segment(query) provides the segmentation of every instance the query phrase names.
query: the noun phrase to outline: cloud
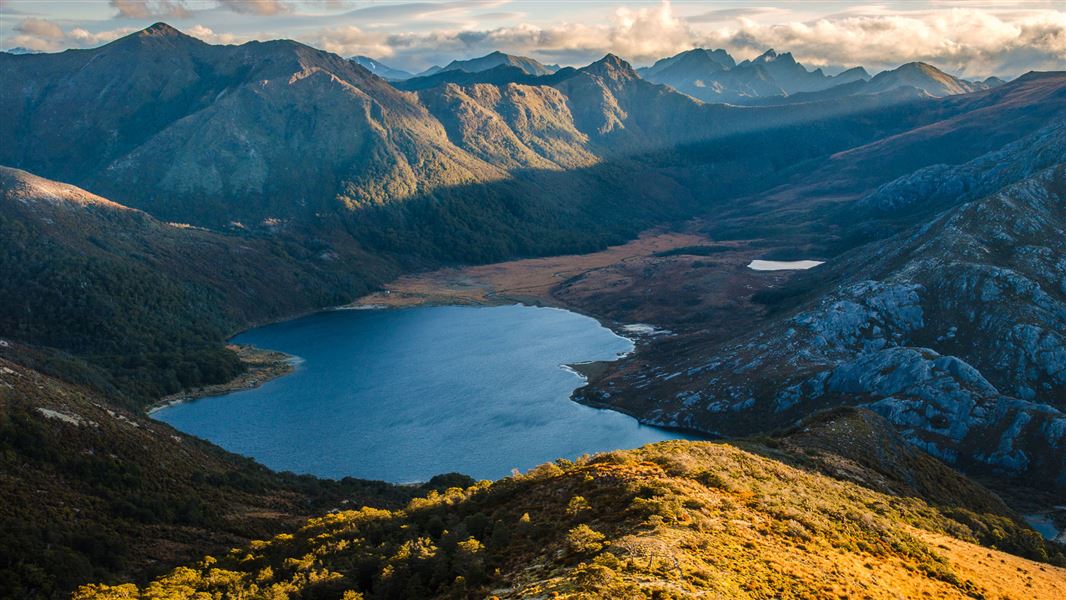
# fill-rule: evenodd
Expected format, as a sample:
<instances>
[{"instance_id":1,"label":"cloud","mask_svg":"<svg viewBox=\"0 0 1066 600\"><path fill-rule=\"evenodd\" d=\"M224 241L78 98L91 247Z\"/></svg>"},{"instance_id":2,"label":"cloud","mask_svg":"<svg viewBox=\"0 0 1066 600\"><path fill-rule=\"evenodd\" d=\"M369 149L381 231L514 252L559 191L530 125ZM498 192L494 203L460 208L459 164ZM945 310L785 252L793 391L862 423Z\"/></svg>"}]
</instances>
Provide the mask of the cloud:
<instances>
[{"instance_id":1,"label":"cloud","mask_svg":"<svg viewBox=\"0 0 1066 600\"><path fill-rule=\"evenodd\" d=\"M717 23L728 20L743 17L750 17L768 15L782 14L786 12L782 9L771 7L737 7L739 8L716 9L699 14L686 17L685 20L690 23Z\"/></svg>"},{"instance_id":2,"label":"cloud","mask_svg":"<svg viewBox=\"0 0 1066 600\"><path fill-rule=\"evenodd\" d=\"M366 54L411 71L498 50L571 65L586 64L611 51L638 65L694 47L724 48L740 59L752 57L770 47L792 53L808 66L850 66L861 64L874 71L913 61L926 61L963 77L1012 76L1028 70L1061 69L1066 62L1066 12L1053 4L934 3L919 10L906 3L901 9L871 4L851 7L830 3L831 14L811 12L815 4L788 4L786 9L752 6L699 12L686 4L676 11L671 3L604 9L604 19L564 20L569 11L560 8L558 20L491 27L479 24L498 17L506 23L509 13L485 12L486 8L507 4L503 0L353 4L362 8L331 14L300 14L304 8L337 11L343 0L218 0L224 10L189 10L188 19L201 23L187 31L212 43L235 43L249 39L291 38L346 56ZM87 46L114 38L115 32L96 33L65 31L55 22L26 18L16 24L8 44L43 50ZM119 12L179 10L195 4L186 0L111 0ZM277 16L254 20L267 25L256 31L244 24L249 21L225 12Z\"/></svg>"},{"instance_id":3,"label":"cloud","mask_svg":"<svg viewBox=\"0 0 1066 600\"><path fill-rule=\"evenodd\" d=\"M469 9L485 9L500 6L507 3L507 0L455 0L443 2L412 2L393 4L379 4L356 9L342 15L339 17L362 20L377 19L422 19L432 16L450 12L465 11Z\"/></svg>"},{"instance_id":4,"label":"cloud","mask_svg":"<svg viewBox=\"0 0 1066 600\"><path fill-rule=\"evenodd\" d=\"M930 62L954 73L969 76L1012 74L1031 69L1061 69L1066 62L1066 12L1053 10L1027 11L1006 15L978 9L957 8L948 10L884 15L848 16L810 21L762 24L742 18L738 27L704 32L701 42L744 53L758 52L770 47L793 52L797 59L813 65L864 65L876 69L893 67L905 62L918 61Z\"/></svg>"},{"instance_id":5,"label":"cloud","mask_svg":"<svg viewBox=\"0 0 1066 600\"><path fill-rule=\"evenodd\" d=\"M79 27L75 27L66 34L66 39L69 40L79 47L95 47L112 41L135 31L133 28L124 28L97 33L93 33Z\"/></svg>"},{"instance_id":6,"label":"cloud","mask_svg":"<svg viewBox=\"0 0 1066 600\"><path fill-rule=\"evenodd\" d=\"M219 4L223 7L237 13L264 16L270 16L288 13L292 11L293 7L290 3L280 0L218 0Z\"/></svg>"},{"instance_id":7,"label":"cloud","mask_svg":"<svg viewBox=\"0 0 1066 600\"><path fill-rule=\"evenodd\" d=\"M11 47L22 47L43 52L52 52L68 48L78 48L93 47L111 41L134 31L131 27L96 33L92 33L83 28L75 27L65 32L60 25L50 20L35 18L24 18L13 28L17 34L9 42Z\"/></svg>"},{"instance_id":8,"label":"cloud","mask_svg":"<svg viewBox=\"0 0 1066 600\"><path fill-rule=\"evenodd\" d=\"M583 65L611 51L633 60L649 60L690 48L694 36L685 23L674 15L667 1L657 6L634 9L623 7L613 12L605 24L562 23L546 27L524 24L487 30L467 29L420 32L388 33L361 29L354 26L327 28L305 37L308 43L345 56L363 54L383 59L393 59L397 66L419 69L456 58L467 58L498 50Z\"/></svg>"},{"instance_id":9,"label":"cloud","mask_svg":"<svg viewBox=\"0 0 1066 600\"><path fill-rule=\"evenodd\" d=\"M490 29L443 30L385 35L363 31L345 38L338 30L324 30L306 40L312 44L320 43L342 55L357 47L364 53L391 60L397 66L416 69L455 58L466 58L497 49L570 64L584 64L610 51L640 65L694 47L724 48L740 58L749 58L770 48L790 52L809 66L851 66L861 64L873 71L895 67L905 62L925 61L962 76L1015 75L1025 71L1061 69L1066 62L1066 11L1043 8L973 8L963 4L944 9L890 11L884 7L867 5L858 10L837 11L831 16L799 19L794 12L756 7L741 10L723 9L687 18L678 16L668 1L652 7L616 9L603 24L564 23L542 26L526 24Z\"/></svg>"},{"instance_id":10,"label":"cloud","mask_svg":"<svg viewBox=\"0 0 1066 600\"><path fill-rule=\"evenodd\" d=\"M197 38L208 43L226 45L243 43L257 37L258 36L248 36L229 33L215 33L212 29L200 24L198 24L185 30L184 33Z\"/></svg>"},{"instance_id":11,"label":"cloud","mask_svg":"<svg viewBox=\"0 0 1066 600\"><path fill-rule=\"evenodd\" d=\"M187 16L188 11L184 0L109 0L109 4L118 10L119 16L140 19L174 17L181 18Z\"/></svg>"},{"instance_id":12,"label":"cloud","mask_svg":"<svg viewBox=\"0 0 1066 600\"><path fill-rule=\"evenodd\" d=\"M109 0L109 4L118 10L118 17L136 19L163 18L184 18L190 16L191 12L187 0ZM235 13L262 16L269 16L293 13L295 2L284 0L216 0L220 7ZM348 6L344 0L302 0L300 4L314 8L338 9ZM204 13L202 9L197 13Z\"/></svg>"},{"instance_id":13,"label":"cloud","mask_svg":"<svg viewBox=\"0 0 1066 600\"><path fill-rule=\"evenodd\" d=\"M15 30L20 33L27 36L33 36L44 41L52 42L62 40L65 36L63 30L57 23L45 19L33 18L26 18L21 21L15 26Z\"/></svg>"},{"instance_id":14,"label":"cloud","mask_svg":"<svg viewBox=\"0 0 1066 600\"><path fill-rule=\"evenodd\" d=\"M347 57L358 55L386 58L395 54L395 41L390 42L391 36L378 32L367 32L355 26L345 26L347 27L328 28L317 32L309 42L315 47Z\"/></svg>"}]
</instances>

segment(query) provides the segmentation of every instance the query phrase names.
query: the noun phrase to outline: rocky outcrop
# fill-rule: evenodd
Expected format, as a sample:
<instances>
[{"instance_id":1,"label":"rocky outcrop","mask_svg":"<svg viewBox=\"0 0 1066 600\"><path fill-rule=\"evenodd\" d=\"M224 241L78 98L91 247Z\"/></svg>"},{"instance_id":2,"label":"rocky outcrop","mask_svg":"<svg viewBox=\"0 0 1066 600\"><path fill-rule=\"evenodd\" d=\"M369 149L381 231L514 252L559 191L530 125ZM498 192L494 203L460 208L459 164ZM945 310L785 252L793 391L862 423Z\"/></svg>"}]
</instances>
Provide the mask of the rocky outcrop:
<instances>
[{"instance_id":1,"label":"rocky outcrop","mask_svg":"<svg viewBox=\"0 0 1066 600\"><path fill-rule=\"evenodd\" d=\"M785 425L817 409L845 404L867 407L894 423L909 442L948 462L975 470L1027 478L1032 485L1066 486L1066 219L1065 166L1058 165L983 198L949 211L922 227L854 251L821 267L823 281L836 281L813 300L741 338L714 348L697 347L670 365L656 364L627 376L627 386L613 388L609 397L593 389L584 393L591 402L625 406L649 422L728 435L747 434Z\"/></svg>"},{"instance_id":2,"label":"rocky outcrop","mask_svg":"<svg viewBox=\"0 0 1066 600\"><path fill-rule=\"evenodd\" d=\"M895 223L915 217L930 216L949 208L989 195L1010 184L1028 177L1057 163L1066 155L1066 121L1054 120L1046 126L1019 140L960 165L937 164L922 168L878 187L855 202L845 204L837 208L832 220L841 223L863 224L867 229L880 220Z\"/></svg>"}]
</instances>

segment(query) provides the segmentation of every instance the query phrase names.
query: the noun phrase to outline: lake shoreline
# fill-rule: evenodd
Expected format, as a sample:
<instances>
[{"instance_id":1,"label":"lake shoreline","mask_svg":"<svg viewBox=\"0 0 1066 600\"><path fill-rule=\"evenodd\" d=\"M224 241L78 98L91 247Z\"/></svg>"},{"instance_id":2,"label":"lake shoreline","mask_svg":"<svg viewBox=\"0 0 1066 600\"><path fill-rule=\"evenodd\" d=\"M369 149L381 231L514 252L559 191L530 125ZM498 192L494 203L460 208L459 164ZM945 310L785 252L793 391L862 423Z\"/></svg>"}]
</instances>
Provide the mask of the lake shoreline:
<instances>
[{"instance_id":1,"label":"lake shoreline","mask_svg":"<svg viewBox=\"0 0 1066 600\"><path fill-rule=\"evenodd\" d=\"M251 345L230 343L227 347L235 352L247 370L227 382L205 386L192 390L186 390L163 397L146 409L146 414L150 416L161 410L203 398L228 394L257 388L268 382L292 373L301 359L295 356L281 352L257 347Z\"/></svg>"},{"instance_id":2,"label":"lake shoreline","mask_svg":"<svg viewBox=\"0 0 1066 600\"><path fill-rule=\"evenodd\" d=\"M294 324L270 327L233 340L302 357L307 362L296 374L254 391L189 404L153 416L179 430L254 459L271 468L335 479L346 476L400 483L425 480L441 472L458 471L483 479L503 477L514 467L525 469L544 461L683 437L661 427L648 427L617 410L590 410L571 400L572 391L585 384L585 377L562 372L565 364L574 364L587 373L585 360L610 361L634 348L631 340L601 326L595 319L564 309L514 304L502 307L422 306L419 310L325 311ZM167 398L170 403L228 390L218 387ZM252 373L253 386L266 378ZM274 376L290 371L285 363ZM234 381L229 387L251 387ZM515 358L526 368L515 369Z\"/></svg>"},{"instance_id":3,"label":"lake shoreline","mask_svg":"<svg viewBox=\"0 0 1066 600\"><path fill-rule=\"evenodd\" d=\"M493 293L490 302L463 301L445 297L433 298L421 298L413 302L380 304L360 303L365 299L381 293L375 292L361 297L350 303L308 311L251 326L235 333L230 340L248 331L262 327L293 321L316 314L341 311L396 310L413 308L454 306L467 307L522 306L563 310L591 318L615 335L633 343L633 349L611 361L605 360L559 365L571 369L584 379L586 386L591 378L606 371L609 363L622 359L636 352L643 336L624 331L626 325L612 322L565 305L543 303L536 297L519 297L500 296ZM291 374L302 359L293 355L248 344L237 344L230 342L227 347L235 352L248 369L229 381L167 395L148 405L144 410L147 417L167 408L204 398L224 395L257 388L268 382ZM592 405L576 400L572 395L571 400L584 405ZM612 409L623 414L629 413Z\"/></svg>"},{"instance_id":4,"label":"lake shoreline","mask_svg":"<svg viewBox=\"0 0 1066 600\"><path fill-rule=\"evenodd\" d=\"M645 336L626 329L627 324L607 319L554 299L550 293L555 286L581 273L638 256L647 255L706 242L702 237L657 228L646 231L628 242L599 251L585 254L519 259L484 265L445 268L434 271L404 275L347 303L301 311L276 318L250 323L232 332L228 340L257 328L291 321L323 312L350 310L376 310L444 306L493 306L518 305L562 309L594 319L611 332L632 342L634 347L627 356L636 353ZM244 361L251 369L230 381L194 390L187 390L158 399L145 410L148 415L167 407L201 398L255 388L269 380L276 379L291 372L291 368L271 371L264 381L248 381L255 368L254 364ZM604 364L598 369L571 365L589 384L592 375L604 372L608 361L596 361ZM516 275L522 280L531 273L537 273L537 284L515 286ZM278 362L292 358L285 355ZM272 351L255 348L261 352Z\"/></svg>"}]
</instances>

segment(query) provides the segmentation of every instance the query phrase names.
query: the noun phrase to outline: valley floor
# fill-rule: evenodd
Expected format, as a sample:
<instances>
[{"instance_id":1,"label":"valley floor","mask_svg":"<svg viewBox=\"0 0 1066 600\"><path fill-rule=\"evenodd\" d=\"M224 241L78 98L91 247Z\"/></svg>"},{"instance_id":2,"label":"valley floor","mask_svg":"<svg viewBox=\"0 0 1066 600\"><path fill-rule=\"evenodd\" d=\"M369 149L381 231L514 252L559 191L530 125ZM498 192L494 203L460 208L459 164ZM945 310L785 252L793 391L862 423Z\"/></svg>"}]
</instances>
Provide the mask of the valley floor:
<instances>
[{"instance_id":1,"label":"valley floor","mask_svg":"<svg viewBox=\"0 0 1066 600\"><path fill-rule=\"evenodd\" d=\"M443 304L497 304L518 302L527 304L557 306L595 317L616 330L627 324L650 323L674 333L714 327L724 334L742 328L761 313L761 308L748 300L753 292L776 287L787 281L794 271L758 272L746 267L750 262L773 252L794 251L786 246L769 245L763 240L716 242L696 232L697 222L678 231L650 230L631 242L593 253L518 260L405 275L387 283L384 290L364 296L351 304L350 308L397 307Z\"/></svg>"},{"instance_id":2,"label":"valley floor","mask_svg":"<svg viewBox=\"0 0 1066 600\"><path fill-rule=\"evenodd\" d=\"M445 269L403 276L387 284L384 291L373 293L357 300L352 306L363 307L385 306L390 307L402 307L432 304L494 304L516 302L556 305L561 303L551 295L555 287L569 280L587 276L593 272L627 263L644 264L653 259L656 254L673 251L685 247L707 245L707 238L689 233L653 230L644 233L637 239L623 245L613 246L599 252L509 261L484 265Z\"/></svg>"}]
</instances>

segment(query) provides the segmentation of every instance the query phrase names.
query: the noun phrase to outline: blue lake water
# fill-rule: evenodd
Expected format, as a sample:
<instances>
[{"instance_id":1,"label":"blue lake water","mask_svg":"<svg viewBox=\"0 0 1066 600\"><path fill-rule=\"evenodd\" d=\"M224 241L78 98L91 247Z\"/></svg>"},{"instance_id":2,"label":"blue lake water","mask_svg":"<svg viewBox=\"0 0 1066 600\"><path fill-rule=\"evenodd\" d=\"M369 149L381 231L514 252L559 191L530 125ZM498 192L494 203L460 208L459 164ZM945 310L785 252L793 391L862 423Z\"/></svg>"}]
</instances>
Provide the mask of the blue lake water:
<instances>
[{"instance_id":1,"label":"blue lake water","mask_svg":"<svg viewBox=\"0 0 1066 600\"><path fill-rule=\"evenodd\" d=\"M302 359L295 372L253 389L178 405L155 412L154 417L236 453L251 456L271 468L334 478L346 476L400 482L422 481L442 472L461 472L477 478L495 479L557 458L633 447L682 435L638 424L635 419L617 412L587 407L568 400L571 392L584 383L581 377L561 365L598 360L612 360L632 349L632 342L609 331L592 318L557 309L521 306L477 307L446 306L383 310L347 310L326 312L248 331L233 341L286 352Z\"/></svg>"}]
</instances>

